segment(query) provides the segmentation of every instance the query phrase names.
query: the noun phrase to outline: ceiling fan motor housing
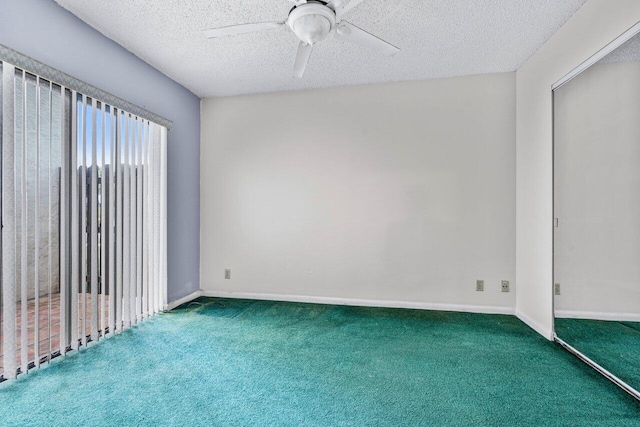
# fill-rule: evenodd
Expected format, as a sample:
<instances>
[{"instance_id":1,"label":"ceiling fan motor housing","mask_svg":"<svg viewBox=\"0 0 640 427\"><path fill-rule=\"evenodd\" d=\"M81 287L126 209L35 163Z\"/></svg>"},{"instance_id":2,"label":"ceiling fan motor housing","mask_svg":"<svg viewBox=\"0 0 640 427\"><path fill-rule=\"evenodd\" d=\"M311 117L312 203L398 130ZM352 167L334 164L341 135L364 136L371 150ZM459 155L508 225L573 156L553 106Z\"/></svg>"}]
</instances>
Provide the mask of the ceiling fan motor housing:
<instances>
[{"instance_id":1,"label":"ceiling fan motor housing","mask_svg":"<svg viewBox=\"0 0 640 427\"><path fill-rule=\"evenodd\" d=\"M336 24L336 17L335 12L329 7L320 2L316 3L307 3L296 7L291 11L287 22L290 28L300 40L310 45L314 45L319 42L325 39L334 28Z\"/></svg>"}]
</instances>

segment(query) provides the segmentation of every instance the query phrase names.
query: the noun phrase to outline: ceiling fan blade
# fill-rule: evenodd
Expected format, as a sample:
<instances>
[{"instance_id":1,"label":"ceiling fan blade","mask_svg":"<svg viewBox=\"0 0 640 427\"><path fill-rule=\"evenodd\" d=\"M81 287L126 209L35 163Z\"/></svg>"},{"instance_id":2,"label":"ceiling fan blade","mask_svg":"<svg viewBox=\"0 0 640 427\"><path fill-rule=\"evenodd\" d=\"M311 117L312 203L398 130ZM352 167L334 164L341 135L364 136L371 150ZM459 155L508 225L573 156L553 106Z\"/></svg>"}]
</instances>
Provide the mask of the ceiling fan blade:
<instances>
[{"instance_id":1,"label":"ceiling fan blade","mask_svg":"<svg viewBox=\"0 0 640 427\"><path fill-rule=\"evenodd\" d=\"M303 77L304 73L312 51L313 47L312 45L300 41L298 47L297 53L294 65L294 77L301 78Z\"/></svg>"},{"instance_id":2,"label":"ceiling fan blade","mask_svg":"<svg viewBox=\"0 0 640 427\"><path fill-rule=\"evenodd\" d=\"M334 7L338 18L339 19L345 14L356 7L365 0L332 0L331 3Z\"/></svg>"},{"instance_id":3,"label":"ceiling fan blade","mask_svg":"<svg viewBox=\"0 0 640 427\"><path fill-rule=\"evenodd\" d=\"M257 23L243 24L230 26L207 30L203 31L207 38L214 38L226 36L256 32L266 30L276 29L284 26L284 22L265 22L263 23Z\"/></svg>"},{"instance_id":4,"label":"ceiling fan blade","mask_svg":"<svg viewBox=\"0 0 640 427\"><path fill-rule=\"evenodd\" d=\"M401 50L400 49L381 39L369 33L350 23L342 21L336 30L336 37L340 40L346 41L376 50L387 55L393 55Z\"/></svg>"}]
</instances>

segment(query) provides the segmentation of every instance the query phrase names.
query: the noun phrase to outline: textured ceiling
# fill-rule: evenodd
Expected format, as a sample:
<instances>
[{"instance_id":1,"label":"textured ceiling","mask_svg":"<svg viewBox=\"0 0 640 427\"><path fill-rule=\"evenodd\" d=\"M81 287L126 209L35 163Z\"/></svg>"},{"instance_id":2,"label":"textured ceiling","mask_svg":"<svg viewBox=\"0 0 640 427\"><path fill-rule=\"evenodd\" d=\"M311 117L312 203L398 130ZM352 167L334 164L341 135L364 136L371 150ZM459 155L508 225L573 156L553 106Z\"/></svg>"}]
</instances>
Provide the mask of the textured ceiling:
<instances>
[{"instance_id":1,"label":"textured ceiling","mask_svg":"<svg viewBox=\"0 0 640 427\"><path fill-rule=\"evenodd\" d=\"M263 92L294 90L513 71L519 68L586 0L367 0L343 18L403 49L393 57L388 57L362 47L329 38L315 48L303 79L299 80L291 76L298 41L289 29L241 35L209 40L204 37L202 30L234 24L267 21L284 21L292 4L285 0L55 0L61 5L102 33L201 97L214 97Z\"/></svg>"}]
</instances>

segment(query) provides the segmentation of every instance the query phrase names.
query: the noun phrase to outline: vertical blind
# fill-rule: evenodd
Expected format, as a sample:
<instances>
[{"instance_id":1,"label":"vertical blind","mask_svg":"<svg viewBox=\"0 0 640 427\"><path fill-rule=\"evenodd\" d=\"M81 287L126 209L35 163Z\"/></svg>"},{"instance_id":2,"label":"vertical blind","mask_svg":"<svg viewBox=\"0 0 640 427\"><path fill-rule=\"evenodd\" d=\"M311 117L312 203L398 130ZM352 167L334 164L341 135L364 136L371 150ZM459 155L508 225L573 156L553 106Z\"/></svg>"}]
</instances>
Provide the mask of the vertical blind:
<instances>
[{"instance_id":1,"label":"vertical blind","mask_svg":"<svg viewBox=\"0 0 640 427\"><path fill-rule=\"evenodd\" d=\"M2 232L1 244L0 355L0 377L10 379L58 356L122 331L163 309L166 302L166 153L167 128L4 62L0 66L2 74L0 120L2 128L1 194Z\"/></svg>"}]
</instances>

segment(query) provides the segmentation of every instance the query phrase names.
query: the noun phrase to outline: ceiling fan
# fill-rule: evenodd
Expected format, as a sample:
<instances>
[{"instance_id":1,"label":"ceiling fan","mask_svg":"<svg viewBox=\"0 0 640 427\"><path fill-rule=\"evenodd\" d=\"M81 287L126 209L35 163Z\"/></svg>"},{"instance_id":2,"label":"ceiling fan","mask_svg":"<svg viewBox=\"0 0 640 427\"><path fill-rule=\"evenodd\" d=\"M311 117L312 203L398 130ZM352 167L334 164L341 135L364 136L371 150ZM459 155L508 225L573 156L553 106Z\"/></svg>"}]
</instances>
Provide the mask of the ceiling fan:
<instances>
[{"instance_id":1,"label":"ceiling fan","mask_svg":"<svg viewBox=\"0 0 640 427\"><path fill-rule=\"evenodd\" d=\"M400 51L400 49L352 24L341 19L344 15L365 0L289 0L295 5L290 11L287 19L281 22L269 22L242 24L207 30L205 32L206 38L215 38L224 36L241 34L289 27L299 40L298 48L294 66L294 76L299 78L303 76L314 45L324 40L333 33L338 39L371 48L385 54L392 55Z\"/></svg>"}]
</instances>

